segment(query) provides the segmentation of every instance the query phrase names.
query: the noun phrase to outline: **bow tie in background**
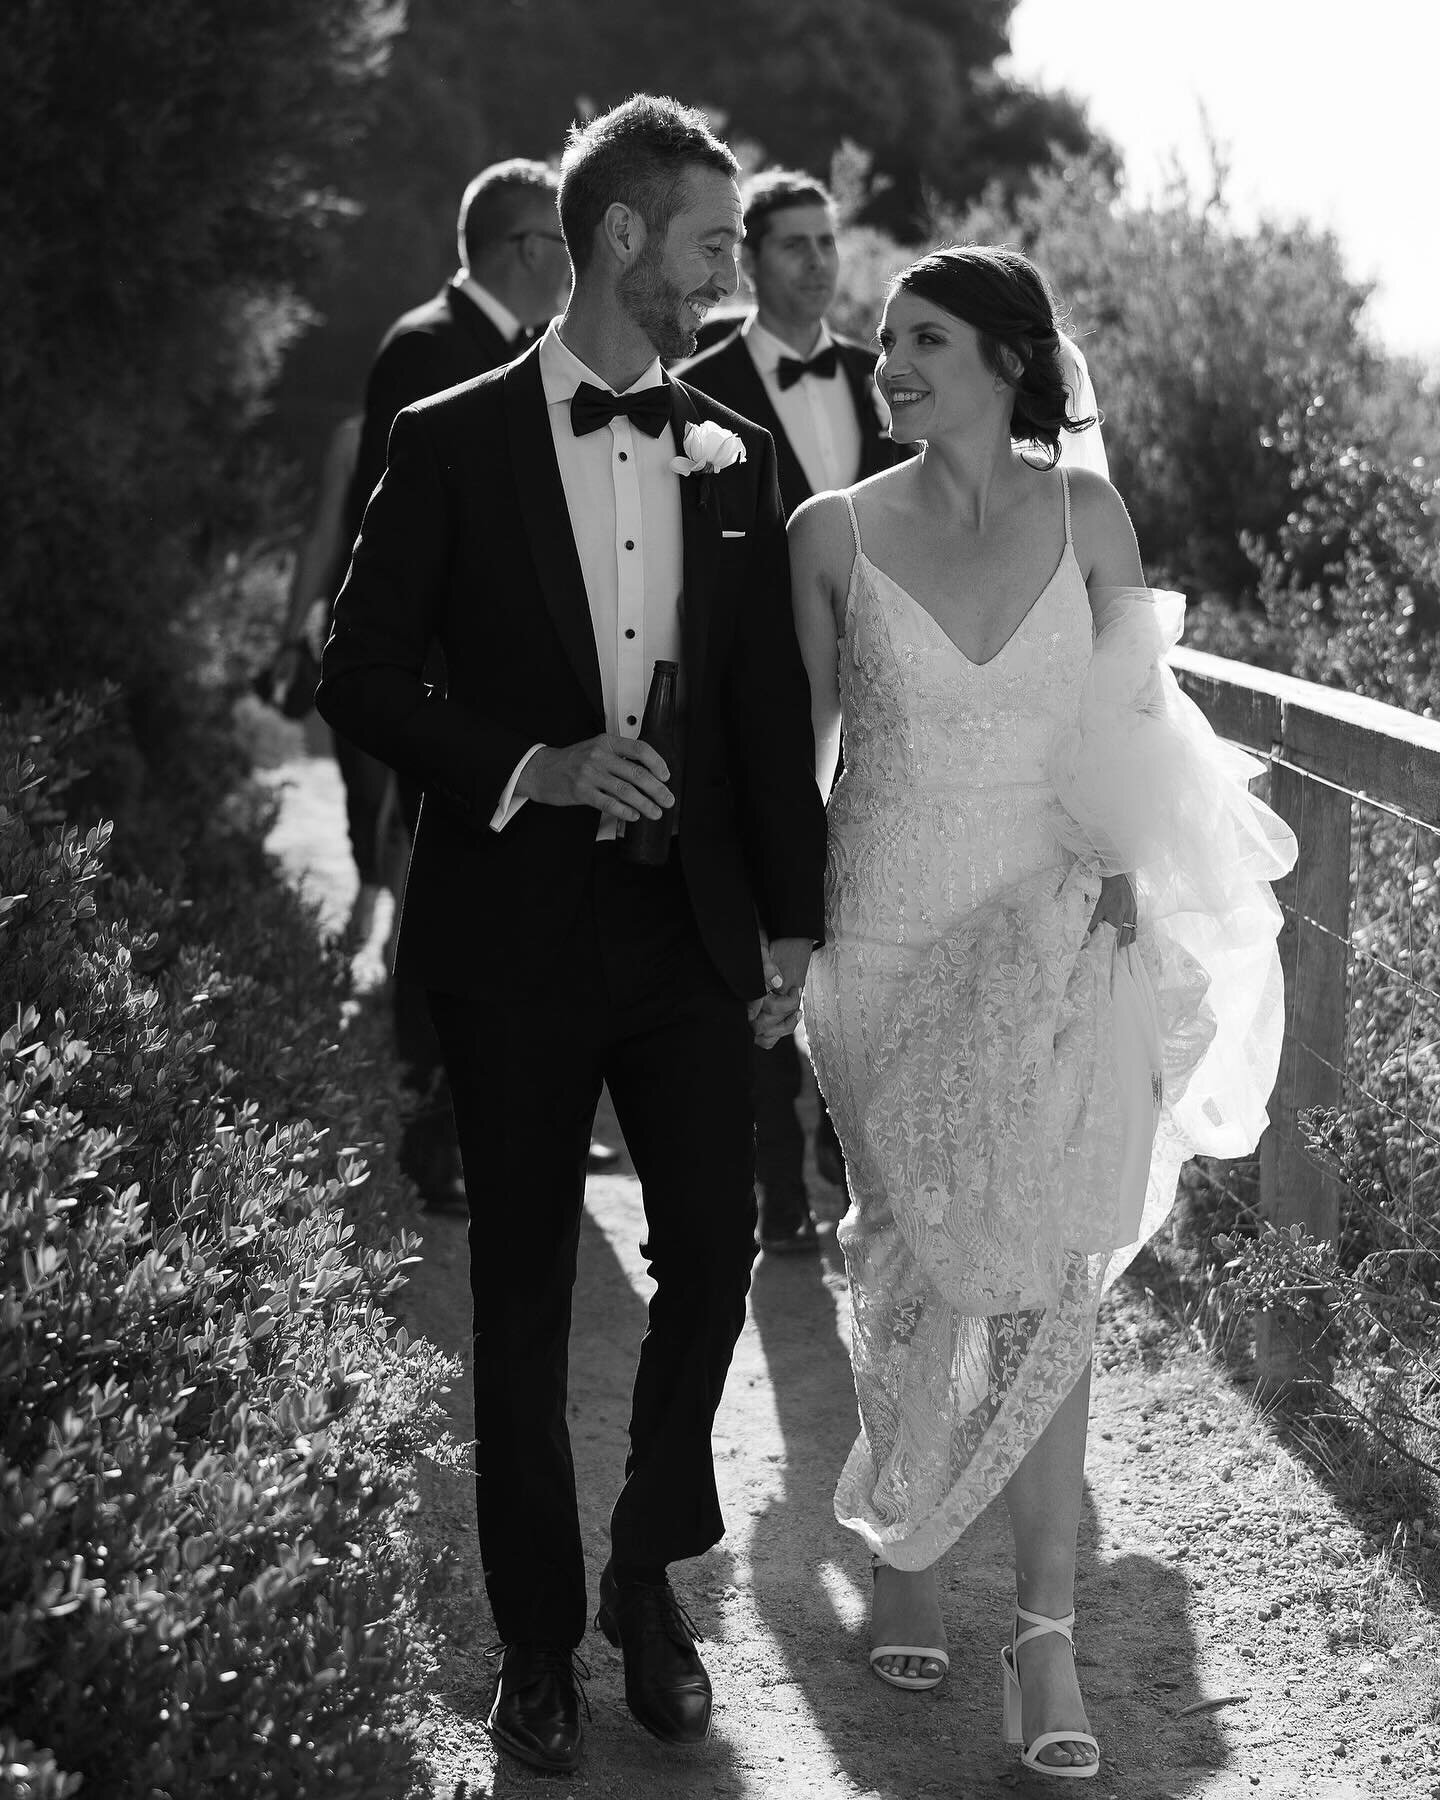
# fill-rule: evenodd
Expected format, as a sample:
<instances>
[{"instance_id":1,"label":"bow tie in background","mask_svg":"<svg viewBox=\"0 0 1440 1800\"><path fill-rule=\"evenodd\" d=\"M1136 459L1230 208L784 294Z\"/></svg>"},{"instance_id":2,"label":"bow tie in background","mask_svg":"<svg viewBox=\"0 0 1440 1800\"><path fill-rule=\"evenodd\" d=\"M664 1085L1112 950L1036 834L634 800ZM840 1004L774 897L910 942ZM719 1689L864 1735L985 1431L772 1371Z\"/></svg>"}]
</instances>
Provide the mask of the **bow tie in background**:
<instances>
[{"instance_id":1,"label":"bow tie in background","mask_svg":"<svg viewBox=\"0 0 1440 1800\"><path fill-rule=\"evenodd\" d=\"M608 424L617 415L624 414L637 427L657 439L671 421L671 402L668 387L665 383L621 395L612 394L582 380L572 398L570 412L572 430L578 438Z\"/></svg>"},{"instance_id":2,"label":"bow tie in background","mask_svg":"<svg viewBox=\"0 0 1440 1800\"><path fill-rule=\"evenodd\" d=\"M838 363L837 349L832 344L807 361L789 357L781 357L777 365L777 378L781 391L787 390L807 374L820 379L831 379L837 371Z\"/></svg>"}]
</instances>

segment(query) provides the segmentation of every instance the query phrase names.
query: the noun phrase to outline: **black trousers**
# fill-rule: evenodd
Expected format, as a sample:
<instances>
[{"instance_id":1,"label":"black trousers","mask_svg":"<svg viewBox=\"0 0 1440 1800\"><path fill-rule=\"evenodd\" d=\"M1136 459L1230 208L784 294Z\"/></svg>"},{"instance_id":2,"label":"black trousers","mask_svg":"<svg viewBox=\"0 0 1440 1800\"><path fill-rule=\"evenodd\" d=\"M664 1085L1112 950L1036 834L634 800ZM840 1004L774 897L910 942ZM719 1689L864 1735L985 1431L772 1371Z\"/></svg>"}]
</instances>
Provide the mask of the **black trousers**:
<instances>
[{"instance_id":1,"label":"black trousers","mask_svg":"<svg viewBox=\"0 0 1440 1800\"><path fill-rule=\"evenodd\" d=\"M753 1132L750 1091L751 1036L744 1005L724 986L698 939L677 864L658 869L631 866L613 846L598 847L580 926L544 969L522 971L523 984L471 996L431 993L432 1013L449 1077L470 1195L478 1522L487 1589L501 1639L574 1646L586 1630L587 1594L567 1412L568 1341L588 1146L602 1082L607 1084L642 1187L647 1236L642 1248L657 1285L639 1352L624 1484L609 1522L613 1552L619 1560L653 1566L701 1554L724 1534L711 1453L711 1427L744 1313L754 1251Z\"/></svg>"},{"instance_id":2,"label":"black trousers","mask_svg":"<svg viewBox=\"0 0 1440 1800\"><path fill-rule=\"evenodd\" d=\"M407 1116L400 1154L401 1166L426 1196L453 1181L458 1147L451 1098L425 990L398 980L391 983L395 1049L402 1065L404 1084L419 1100ZM419 820L423 792L414 782L396 775L397 795L406 834L412 845Z\"/></svg>"},{"instance_id":3,"label":"black trousers","mask_svg":"<svg viewBox=\"0 0 1440 1800\"><path fill-rule=\"evenodd\" d=\"M795 1107L802 1088L801 1056L793 1036L786 1036L769 1049L753 1049L753 1081L756 1130L756 1174L765 1192L766 1221L773 1227L798 1225L805 1212L804 1165L805 1135Z\"/></svg>"},{"instance_id":4,"label":"black trousers","mask_svg":"<svg viewBox=\"0 0 1440 1800\"><path fill-rule=\"evenodd\" d=\"M392 773L387 766L357 747L338 733L332 733L335 756L344 787L348 835L353 859L361 883L380 886L384 879L379 831L382 808Z\"/></svg>"}]
</instances>

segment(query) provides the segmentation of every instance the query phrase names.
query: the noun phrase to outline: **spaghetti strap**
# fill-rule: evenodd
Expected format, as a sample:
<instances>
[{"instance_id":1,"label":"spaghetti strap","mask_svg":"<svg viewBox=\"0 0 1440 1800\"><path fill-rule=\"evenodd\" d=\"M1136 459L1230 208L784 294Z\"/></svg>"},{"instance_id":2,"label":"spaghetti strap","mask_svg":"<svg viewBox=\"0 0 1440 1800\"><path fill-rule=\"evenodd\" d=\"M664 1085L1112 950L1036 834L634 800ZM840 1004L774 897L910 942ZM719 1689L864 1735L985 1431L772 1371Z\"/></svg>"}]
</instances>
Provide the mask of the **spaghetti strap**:
<instances>
[{"instance_id":1,"label":"spaghetti strap","mask_svg":"<svg viewBox=\"0 0 1440 1800\"><path fill-rule=\"evenodd\" d=\"M1065 545L1072 548L1071 504L1068 472L1062 465L1059 471L1062 483L1064 515Z\"/></svg>"},{"instance_id":2,"label":"spaghetti strap","mask_svg":"<svg viewBox=\"0 0 1440 1800\"><path fill-rule=\"evenodd\" d=\"M856 559L863 555L863 551L858 523L858 519L851 494L848 490L841 490L841 494L846 506L850 521Z\"/></svg>"}]
</instances>

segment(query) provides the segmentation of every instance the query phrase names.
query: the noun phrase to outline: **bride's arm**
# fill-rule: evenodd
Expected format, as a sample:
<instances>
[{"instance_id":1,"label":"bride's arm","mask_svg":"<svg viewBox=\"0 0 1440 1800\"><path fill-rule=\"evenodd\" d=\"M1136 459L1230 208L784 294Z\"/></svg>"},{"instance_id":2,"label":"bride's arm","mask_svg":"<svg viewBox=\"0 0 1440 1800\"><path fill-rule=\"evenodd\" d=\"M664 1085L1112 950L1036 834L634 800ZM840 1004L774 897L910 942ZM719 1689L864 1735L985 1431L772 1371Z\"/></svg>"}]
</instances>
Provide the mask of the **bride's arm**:
<instances>
[{"instance_id":1,"label":"bride's arm","mask_svg":"<svg viewBox=\"0 0 1440 1800\"><path fill-rule=\"evenodd\" d=\"M1141 588L1145 585L1135 533L1122 499L1107 479L1092 472L1072 471L1070 478L1076 555L1086 579L1087 591L1099 626L1105 590ZM1122 945L1134 937L1137 909L1133 876L1115 871L1102 877L1100 894L1088 927L1092 933L1101 923L1113 926Z\"/></svg>"},{"instance_id":2,"label":"bride's arm","mask_svg":"<svg viewBox=\"0 0 1440 1800\"><path fill-rule=\"evenodd\" d=\"M1074 547L1094 609L1097 593L1106 589L1143 587L1145 583L1135 532L1122 498L1108 480L1092 471L1077 469L1070 471Z\"/></svg>"},{"instance_id":3,"label":"bride's arm","mask_svg":"<svg viewBox=\"0 0 1440 1800\"><path fill-rule=\"evenodd\" d=\"M817 495L798 509L788 524L792 598L797 636L809 681L816 756L816 778L823 797L829 795L839 757L841 720L838 677L838 638L843 629L843 607L854 550L845 504L836 494Z\"/></svg>"}]
</instances>

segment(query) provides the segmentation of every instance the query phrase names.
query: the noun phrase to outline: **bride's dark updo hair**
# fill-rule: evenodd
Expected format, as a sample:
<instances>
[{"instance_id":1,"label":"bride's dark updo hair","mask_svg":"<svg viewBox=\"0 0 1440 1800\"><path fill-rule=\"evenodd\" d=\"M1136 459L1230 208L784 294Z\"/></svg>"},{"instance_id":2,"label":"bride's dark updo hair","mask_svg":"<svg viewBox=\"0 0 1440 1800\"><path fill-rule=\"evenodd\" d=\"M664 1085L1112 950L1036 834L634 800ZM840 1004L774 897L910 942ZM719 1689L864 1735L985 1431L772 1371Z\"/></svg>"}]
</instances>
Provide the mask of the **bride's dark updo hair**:
<instances>
[{"instance_id":1,"label":"bride's dark updo hair","mask_svg":"<svg viewBox=\"0 0 1440 1800\"><path fill-rule=\"evenodd\" d=\"M1058 461L1060 430L1078 431L1096 422L1094 414L1080 419L1071 414L1053 297L1043 275L1023 254L1010 248L967 245L942 247L911 264L892 278L887 298L902 290L928 301L976 329L985 365L1011 387L1015 397L1009 432L1013 441L1042 445L1049 468Z\"/></svg>"}]
</instances>

